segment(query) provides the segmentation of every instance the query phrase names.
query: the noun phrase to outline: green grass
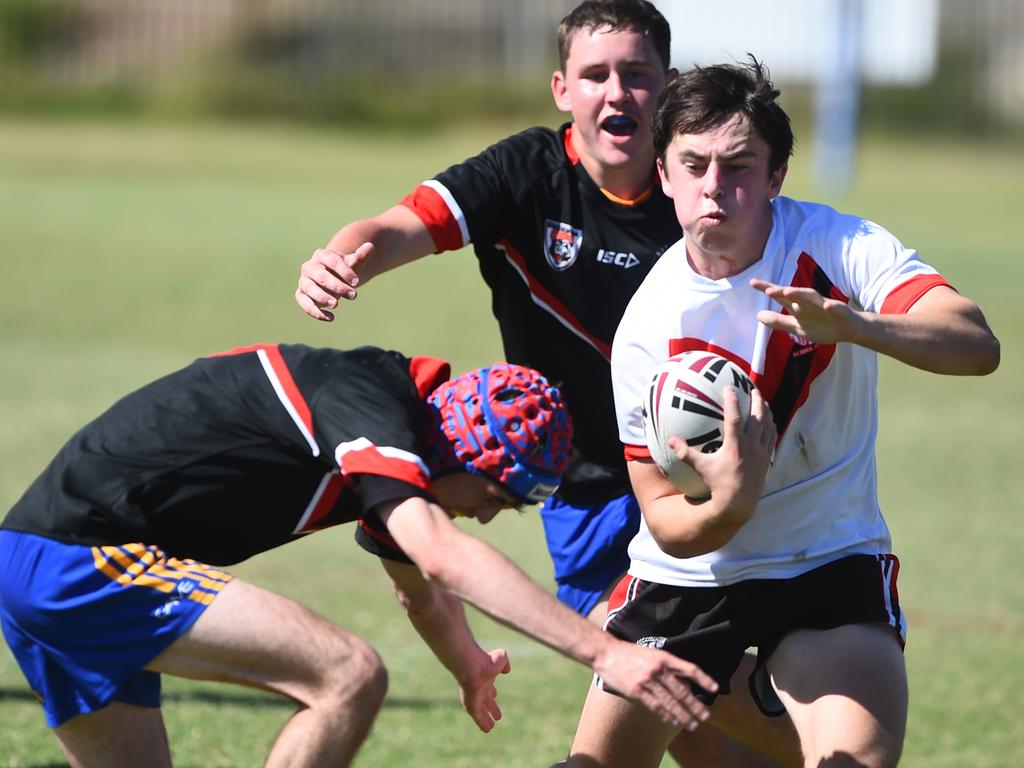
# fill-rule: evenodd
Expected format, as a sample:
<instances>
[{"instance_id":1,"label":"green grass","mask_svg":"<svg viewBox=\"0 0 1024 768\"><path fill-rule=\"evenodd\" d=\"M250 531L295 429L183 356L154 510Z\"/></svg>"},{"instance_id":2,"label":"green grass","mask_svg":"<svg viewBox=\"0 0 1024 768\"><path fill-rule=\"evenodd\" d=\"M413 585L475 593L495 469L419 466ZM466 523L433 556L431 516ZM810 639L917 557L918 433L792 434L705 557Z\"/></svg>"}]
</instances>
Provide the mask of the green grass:
<instances>
[{"instance_id":1,"label":"green grass","mask_svg":"<svg viewBox=\"0 0 1024 768\"><path fill-rule=\"evenodd\" d=\"M423 138L268 128L0 121L0 360L0 510L11 504L71 432L128 390L209 351L266 339L341 346L369 343L447 357L459 369L495 360L500 348L486 293L470 254L435 256L370 284L331 326L302 316L292 299L298 265L342 224L390 205L423 178L481 148L517 126L483 126ZM858 185L834 204L875 218L918 249L966 294L980 301L1003 344L1003 365L984 380L935 377L883 361L879 455L882 502L903 564L900 590L910 623L911 709L904 765L919 768L1024 765L1024 569L1024 489L1014 479L1020 468L1022 311L1016 296L1023 277L1017 213L1024 152L1003 147L874 140L862 152ZM491 735L480 735L461 712L453 685L408 626L378 565L354 547L349 528L326 532L245 563L234 572L305 602L374 643L392 672L389 699L357 765L539 766L559 758L571 740L589 672L473 613L470 617L483 645L510 648L514 670L500 685L505 719ZM179 766L256 766L291 709L285 703L250 691L167 679L165 715ZM58 750L8 653L0 657L0 767L59 764ZM481 532L546 585L551 577L538 518L532 513L499 520ZM817 196L806 172L810 149L801 146L785 190L794 197Z\"/></svg>"}]
</instances>

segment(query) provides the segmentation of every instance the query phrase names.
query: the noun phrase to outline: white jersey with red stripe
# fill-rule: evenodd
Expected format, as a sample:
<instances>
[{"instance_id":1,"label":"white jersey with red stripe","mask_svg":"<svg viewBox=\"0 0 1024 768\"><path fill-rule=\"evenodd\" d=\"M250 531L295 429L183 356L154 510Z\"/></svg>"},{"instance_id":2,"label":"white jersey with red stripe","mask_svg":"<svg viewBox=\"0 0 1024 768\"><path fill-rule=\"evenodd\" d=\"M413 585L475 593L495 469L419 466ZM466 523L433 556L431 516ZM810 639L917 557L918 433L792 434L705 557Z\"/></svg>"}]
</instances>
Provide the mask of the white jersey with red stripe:
<instances>
[{"instance_id":1,"label":"white jersey with red stripe","mask_svg":"<svg viewBox=\"0 0 1024 768\"><path fill-rule=\"evenodd\" d=\"M947 282L882 227L861 218L840 214L830 207L780 197L772 203L772 230L761 259L736 276L712 281L694 272L687 259L685 237L663 255L628 306L613 342L612 367L617 420L627 459L649 457L640 413L654 367L670 356L690 349L711 350L743 366L770 404L781 437L756 513L725 546L701 556L679 560L662 552L644 524L630 546L630 573L644 580L682 586L723 585L754 578L789 578L848 554L882 554L891 550L890 534L879 508L874 448L877 432L877 354L855 344L819 345L766 327L755 319L759 309L779 311L781 307L748 283L755 278L786 286L810 287L861 311L902 314L929 289Z\"/></svg>"}]
</instances>

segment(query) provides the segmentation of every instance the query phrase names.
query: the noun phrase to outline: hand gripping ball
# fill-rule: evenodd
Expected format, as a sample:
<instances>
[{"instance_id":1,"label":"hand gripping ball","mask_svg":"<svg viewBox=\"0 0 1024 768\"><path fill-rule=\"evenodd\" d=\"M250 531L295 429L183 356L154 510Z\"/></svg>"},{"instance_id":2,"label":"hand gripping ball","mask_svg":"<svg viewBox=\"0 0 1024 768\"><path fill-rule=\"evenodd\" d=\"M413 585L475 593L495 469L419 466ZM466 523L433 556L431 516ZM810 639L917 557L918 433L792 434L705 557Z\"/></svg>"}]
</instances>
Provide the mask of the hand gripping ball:
<instances>
[{"instance_id":1,"label":"hand gripping ball","mask_svg":"<svg viewBox=\"0 0 1024 768\"><path fill-rule=\"evenodd\" d=\"M667 443L672 435L681 438L691 447L705 453L715 452L721 447L724 437L724 390L731 386L736 390L742 419L746 420L750 412L750 395L754 385L744 371L736 364L714 353L703 351L690 351L673 356L658 366L652 377L642 410L642 415L647 446L654 461L664 475L687 496L696 499L709 497L709 491L700 475L688 464L680 460Z\"/></svg>"}]
</instances>

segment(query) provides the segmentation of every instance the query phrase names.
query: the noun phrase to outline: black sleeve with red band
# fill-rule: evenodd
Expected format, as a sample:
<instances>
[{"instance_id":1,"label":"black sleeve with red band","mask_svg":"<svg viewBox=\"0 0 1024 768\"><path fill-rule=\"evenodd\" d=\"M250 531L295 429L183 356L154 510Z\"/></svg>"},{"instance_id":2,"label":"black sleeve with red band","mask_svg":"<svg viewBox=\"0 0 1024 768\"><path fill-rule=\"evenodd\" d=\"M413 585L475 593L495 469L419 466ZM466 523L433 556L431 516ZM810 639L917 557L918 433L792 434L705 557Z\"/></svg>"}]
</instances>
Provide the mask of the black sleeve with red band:
<instances>
[{"instance_id":1,"label":"black sleeve with red band","mask_svg":"<svg viewBox=\"0 0 1024 768\"><path fill-rule=\"evenodd\" d=\"M381 558L408 564L414 564L412 560L402 551L374 510L380 504L402 500L412 497L418 497L433 501L433 497L428 491L388 477L373 475L361 475L358 481L358 490L362 508L368 511L358 523L355 534L355 540L363 549Z\"/></svg>"}]
</instances>

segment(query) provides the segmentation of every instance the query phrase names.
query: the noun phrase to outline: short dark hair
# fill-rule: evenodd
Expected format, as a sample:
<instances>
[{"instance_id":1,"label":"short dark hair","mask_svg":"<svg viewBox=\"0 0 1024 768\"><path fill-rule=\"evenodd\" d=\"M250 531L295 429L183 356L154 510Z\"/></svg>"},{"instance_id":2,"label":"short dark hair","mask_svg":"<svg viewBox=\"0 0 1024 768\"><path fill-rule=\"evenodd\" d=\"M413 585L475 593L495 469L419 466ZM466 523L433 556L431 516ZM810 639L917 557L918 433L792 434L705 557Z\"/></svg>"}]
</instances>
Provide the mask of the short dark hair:
<instances>
[{"instance_id":1,"label":"short dark hair","mask_svg":"<svg viewBox=\"0 0 1024 768\"><path fill-rule=\"evenodd\" d=\"M665 88L659 96L652 120L652 135L657 156L664 162L666 149L676 135L701 133L721 125L737 114L745 116L755 130L770 147L769 169L772 173L788 162L793 150L794 139L788 115L776 101L781 92L771 82L767 68L749 53L750 64L700 66L681 74Z\"/></svg>"},{"instance_id":2,"label":"short dark hair","mask_svg":"<svg viewBox=\"0 0 1024 768\"><path fill-rule=\"evenodd\" d=\"M563 18L558 29L558 44L560 67L564 72L573 38L577 32L585 29L619 31L630 30L638 32L650 40L666 72L670 67L670 52L671 38L670 27L667 21L654 5L646 0L585 0Z\"/></svg>"}]
</instances>

